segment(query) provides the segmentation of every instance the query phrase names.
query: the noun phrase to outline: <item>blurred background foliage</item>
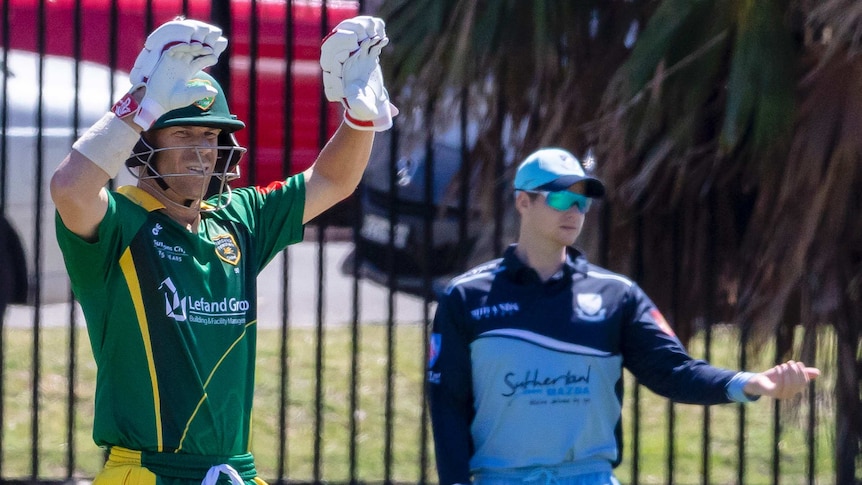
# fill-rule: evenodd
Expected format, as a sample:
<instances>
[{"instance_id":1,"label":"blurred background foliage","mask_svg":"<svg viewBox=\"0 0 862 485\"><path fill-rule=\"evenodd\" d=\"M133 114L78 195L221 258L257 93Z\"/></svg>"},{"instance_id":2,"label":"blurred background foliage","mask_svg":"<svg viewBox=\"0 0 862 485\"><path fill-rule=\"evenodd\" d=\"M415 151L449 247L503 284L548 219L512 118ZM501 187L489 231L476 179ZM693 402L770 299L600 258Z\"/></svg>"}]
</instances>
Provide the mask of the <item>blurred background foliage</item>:
<instances>
[{"instance_id":1,"label":"blurred background foliage","mask_svg":"<svg viewBox=\"0 0 862 485\"><path fill-rule=\"evenodd\" d=\"M552 145L566 148L580 156L611 189L598 217L593 214L581 242L588 248L607 248L601 255L590 252L592 260L635 276L668 315L685 341L699 322L733 322L750 331L755 346L767 337L800 325L807 329L802 338L812 338L815 325L833 326L837 335L836 434L837 483L854 483L862 436L862 346L859 335L862 322L862 168L862 3L849 0L664 0L660 1L536 0L384 0L379 11L393 40L384 65L393 98L404 114L399 124L408 136L428 137L453 125L460 126L466 155L462 172L448 189L455 195L467 183L471 203L480 209L478 224L491 224L502 213L507 224L499 231L484 231L471 259L475 262L494 257L501 239L514 237L509 189L516 163L535 148ZM601 247L591 239L589 224L603 224L611 235Z\"/></svg>"}]
</instances>

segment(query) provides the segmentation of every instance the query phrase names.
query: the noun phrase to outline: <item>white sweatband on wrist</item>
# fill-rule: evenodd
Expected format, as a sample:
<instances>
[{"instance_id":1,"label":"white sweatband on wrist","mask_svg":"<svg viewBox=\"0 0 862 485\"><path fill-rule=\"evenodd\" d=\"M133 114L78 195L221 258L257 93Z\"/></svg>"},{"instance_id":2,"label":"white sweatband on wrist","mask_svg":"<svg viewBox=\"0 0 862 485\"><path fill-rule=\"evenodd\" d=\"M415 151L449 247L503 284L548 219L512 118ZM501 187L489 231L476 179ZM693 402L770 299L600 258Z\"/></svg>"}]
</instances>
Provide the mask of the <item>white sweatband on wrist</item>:
<instances>
[{"instance_id":1,"label":"white sweatband on wrist","mask_svg":"<svg viewBox=\"0 0 862 485\"><path fill-rule=\"evenodd\" d=\"M131 154L134 147L140 138L140 133L119 118L112 112L108 112L90 128L74 143L72 147L102 169L112 178L115 178Z\"/></svg>"}]
</instances>

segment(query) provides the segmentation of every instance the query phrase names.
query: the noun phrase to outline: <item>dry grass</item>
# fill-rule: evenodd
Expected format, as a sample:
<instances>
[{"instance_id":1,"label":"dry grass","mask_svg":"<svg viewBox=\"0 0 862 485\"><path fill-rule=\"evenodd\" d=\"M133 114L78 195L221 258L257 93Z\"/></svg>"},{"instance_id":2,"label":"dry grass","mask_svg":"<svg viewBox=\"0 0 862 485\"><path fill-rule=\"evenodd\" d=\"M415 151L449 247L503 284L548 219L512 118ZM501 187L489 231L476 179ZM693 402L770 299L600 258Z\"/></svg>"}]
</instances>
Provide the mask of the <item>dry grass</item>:
<instances>
[{"instance_id":1,"label":"dry grass","mask_svg":"<svg viewBox=\"0 0 862 485\"><path fill-rule=\"evenodd\" d=\"M314 478L315 422L320 419L320 478L332 483L349 482L351 367L351 332L349 327L324 329L321 414L315 414L315 358L318 339L314 329L291 329L289 336L287 407L287 457L284 463L285 475L292 480L310 481ZM393 375L390 479L411 484L419 481L422 420L423 328L419 325L400 325L392 329ZM389 333L386 326L365 324L359 330L356 424L356 473L359 481L381 482L386 472L384 458L387 428L385 423ZM33 469L33 384L34 338L31 330L6 328L3 339L2 479L27 478ZM40 330L38 440L35 451L39 479L63 479L67 476L69 443L67 413L70 335L68 329L52 328ZM281 337L277 331L261 330L253 446L261 476L272 479L278 475L279 425ZM77 359L74 395L73 477L90 478L100 469L104 453L93 444L90 435L94 368L85 332L77 330L75 352ZM646 484L668 483L668 402L641 388L639 483ZM772 484L773 415L774 401L766 399L745 406L745 485ZM675 404L674 443L674 484L703 484L701 459L703 407ZM736 484L737 469L739 405L711 407L710 483ZM807 483L806 427L809 409L804 401L783 406L781 416L782 429L778 443L781 483ZM816 393L816 483L833 483L833 408L830 400L833 378L827 366ZM628 375L624 416L626 443L625 460L616 472L623 483L632 483L633 385ZM732 329L720 328L714 333L713 364L736 369L737 355L735 335ZM752 370L770 366L773 353L768 346L749 358ZM426 477L436 482L430 443L426 443L429 455ZM694 340L689 349L694 356L704 356L702 340Z\"/></svg>"}]
</instances>

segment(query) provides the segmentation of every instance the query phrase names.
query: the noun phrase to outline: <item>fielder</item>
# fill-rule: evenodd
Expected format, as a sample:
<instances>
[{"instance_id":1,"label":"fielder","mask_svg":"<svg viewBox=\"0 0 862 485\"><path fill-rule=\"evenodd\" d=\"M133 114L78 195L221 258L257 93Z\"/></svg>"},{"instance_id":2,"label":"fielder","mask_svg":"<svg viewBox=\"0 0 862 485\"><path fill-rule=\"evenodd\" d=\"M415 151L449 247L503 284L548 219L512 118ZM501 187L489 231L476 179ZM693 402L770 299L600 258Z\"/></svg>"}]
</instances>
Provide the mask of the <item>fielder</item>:
<instances>
[{"instance_id":1,"label":"fielder","mask_svg":"<svg viewBox=\"0 0 862 485\"><path fill-rule=\"evenodd\" d=\"M703 405L754 400L763 395L780 399L791 397L802 391L820 371L793 360L758 374L720 369L689 356L649 297L632 280L589 263L584 255L571 247L579 235L592 200L603 196L606 188L599 180L586 175L577 158L562 149L550 148L531 153L519 166L514 181L514 201L521 220L518 240L500 257L453 279L438 304L433 325L427 381L440 484L506 485L511 484L619 485L611 470L621 461L621 415L623 366L654 392L675 401Z\"/></svg>"},{"instance_id":2,"label":"fielder","mask_svg":"<svg viewBox=\"0 0 862 485\"><path fill-rule=\"evenodd\" d=\"M233 134L246 126L231 113L220 84L202 70L215 64L228 43L218 27L182 17L158 27L148 38L129 76L133 86L106 115L78 139L51 179L51 194L57 208L57 235L74 291L82 306L98 371L95 394L94 441L109 450L109 457L95 484L262 484L249 449L255 363L257 274L280 250L303 239L303 225L354 191L367 164L375 131L388 130L397 111L389 102L377 57L388 42L382 19L363 16L343 21L321 45L327 99L345 105L344 121L309 170L270 186L232 189L228 183L239 176L239 163L246 150L239 146ZM109 192L104 186L125 166L138 178L137 184ZM206 198L211 181L216 181L216 194Z\"/></svg>"}]
</instances>

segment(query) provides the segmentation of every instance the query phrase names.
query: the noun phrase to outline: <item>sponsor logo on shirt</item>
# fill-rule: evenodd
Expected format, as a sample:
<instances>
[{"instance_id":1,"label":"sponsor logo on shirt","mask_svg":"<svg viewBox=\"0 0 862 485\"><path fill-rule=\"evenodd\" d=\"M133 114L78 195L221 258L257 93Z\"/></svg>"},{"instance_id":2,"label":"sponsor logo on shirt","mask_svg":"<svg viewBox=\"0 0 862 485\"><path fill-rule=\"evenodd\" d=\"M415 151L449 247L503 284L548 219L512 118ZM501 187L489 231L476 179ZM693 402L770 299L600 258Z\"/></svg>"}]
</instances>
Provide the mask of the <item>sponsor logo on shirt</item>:
<instances>
[{"instance_id":1,"label":"sponsor logo on shirt","mask_svg":"<svg viewBox=\"0 0 862 485\"><path fill-rule=\"evenodd\" d=\"M590 402L590 377L591 367L587 365L586 372L579 372L569 369L563 374L542 375L538 369L529 370L522 373L509 372L503 376L504 392L501 393L503 397L525 396L530 398L530 405L559 404L570 403L577 404Z\"/></svg>"},{"instance_id":2,"label":"sponsor logo on shirt","mask_svg":"<svg viewBox=\"0 0 862 485\"><path fill-rule=\"evenodd\" d=\"M187 254L186 250L182 246L176 245L171 245L157 239L153 239L153 245L157 252L160 258L174 261L181 262ZM154 228L152 232L156 233L156 228ZM161 227L157 225L160 231Z\"/></svg>"},{"instance_id":3,"label":"sponsor logo on shirt","mask_svg":"<svg viewBox=\"0 0 862 485\"><path fill-rule=\"evenodd\" d=\"M201 297L182 296L169 276L159 285L159 290L163 290L166 316L178 322L185 322L209 325L246 325L246 313L250 308L250 303L246 300L225 297L220 300L214 300Z\"/></svg>"},{"instance_id":4,"label":"sponsor logo on shirt","mask_svg":"<svg viewBox=\"0 0 862 485\"><path fill-rule=\"evenodd\" d=\"M164 295L166 314L169 317L179 322L186 321L186 316L185 299L180 297L175 286L170 278L168 277L160 284L159 289L165 289Z\"/></svg>"},{"instance_id":5,"label":"sponsor logo on shirt","mask_svg":"<svg viewBox=\"0 0 862 485\"><path fill-rule=\"evenodd\" d=\"M241 254L233 235L225 233L227 234L220 234L213 237L212 240L215 245L215 252L220 259L232 265L236 266L241 258Z\"/></svg>"},{"instance_id":6,"label":"sponsor logo on shirt","mask_svg":"<svg viewBox=\"0 0 862 485\"><path fill-rule=\"evenodd\" d=\"M606 317L606 310L603 306L603 301L600 294L592 293L582 293L577 295L575 313L579 319L591 322L596 322L604 320Z\"/></svg>"},{"instance_id":7,"label":"sponsor logo on shirt","mask_svg":"<svg viewBox=\"0 0 862 485\"><path fill-rule=\"evenodd\" d=\"M518 302L505 302L503 303L478 307L470 311L470 315L474 320L478 320L497 317L510 316L520 311Z\"/></svg>"}]
</instances>

